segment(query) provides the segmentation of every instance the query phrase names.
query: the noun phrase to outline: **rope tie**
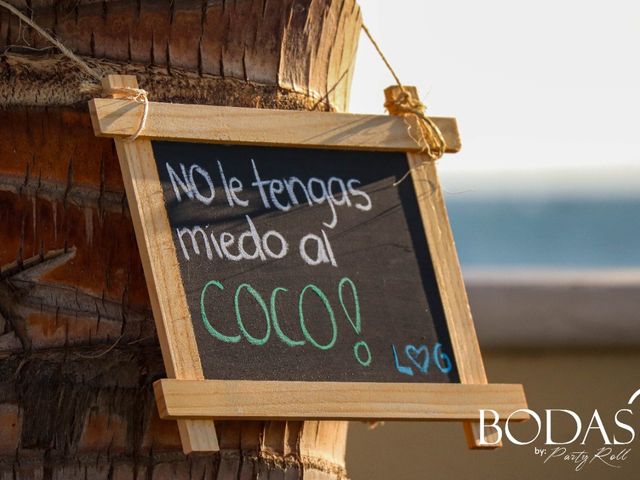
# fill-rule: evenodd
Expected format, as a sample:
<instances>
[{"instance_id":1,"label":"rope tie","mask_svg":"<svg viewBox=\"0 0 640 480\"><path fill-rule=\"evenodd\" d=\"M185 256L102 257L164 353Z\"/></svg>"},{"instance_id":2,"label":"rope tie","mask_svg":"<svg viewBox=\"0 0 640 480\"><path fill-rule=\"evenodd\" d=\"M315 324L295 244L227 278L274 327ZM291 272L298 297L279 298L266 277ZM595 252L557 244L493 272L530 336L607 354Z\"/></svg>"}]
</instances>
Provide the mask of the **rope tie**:
<instances>
[{"instance_id":1,"label":"rope tie","mask_svg":"<svg viewBox=\"0 0 640 480\"><path fill-rule=\"evenodd\" d=\"M420 148L420 153L426 154L431 161L435 161L442 157L446 149L446 142L442 133L437 125L423 112L427 109L424 104L415 98L405 89L398 76L369 30L366 25L362 24L362 29L374 47L378 54L393 77L401 91L397 99L385 102L384 106L390 114L404 117L406 123L408 128L408 133ZM412 132L412 125L409 120L412 116L415 119L418 126L418 137L414 136Z\"/></svg>"},{"instance_id":2,"label":"rope tie","mask_svg":"<svg viewBox=\"0 0 640 480\"><path fill-rule=\"evenodd\" d=\"M0 0L0 7L4 8L27 24L58 49L62 54L75 63L86 73L100 84L104 75L92 68L78 56L62 43L15 7L3 0ZM126 139L131 141L136 140L145 128L149 110L148 93L145 89L126 87L119 87L111 90L112 93L120 93L124 95L123 99L132 101L144 106L140 123L136 132Z\"/></svg>"},{"instance_id":3,"label":"rope tie","mask_svg":"<svg viewBox=\"0 0 640 480\"><path fill-rule=\"evenodd\" d=\"M444 155L446 148L446 142L441 131L432 119L424 114L425 106L422 102L413 98L410 94L404 90L397 99L385 102L384 106L390 114L402 116L407 124L408 128L408 132L412 139L417 143L420 148L420 153L426 154L431 161L436 161ZM415 117L419 131L417 139L412 133L412 124L407 120L411 117Z\"/></svg>"},{"instance_id":4,"label":"rope tie","mask_svg":"<svg viewBox=\"0 0 640 480\"><path fill-rule=\"evenodd\" d=\"M125 95L123 99L132 101L138 104L143 104L143 113L138 128L135 133L127 138L128 141L135 141L145 128L148 116L149 109L148 92L144 89L129 87L119 87L115 88L111 88L109 93L111 94L116 93Z\"/></svg>"}]
</instances>

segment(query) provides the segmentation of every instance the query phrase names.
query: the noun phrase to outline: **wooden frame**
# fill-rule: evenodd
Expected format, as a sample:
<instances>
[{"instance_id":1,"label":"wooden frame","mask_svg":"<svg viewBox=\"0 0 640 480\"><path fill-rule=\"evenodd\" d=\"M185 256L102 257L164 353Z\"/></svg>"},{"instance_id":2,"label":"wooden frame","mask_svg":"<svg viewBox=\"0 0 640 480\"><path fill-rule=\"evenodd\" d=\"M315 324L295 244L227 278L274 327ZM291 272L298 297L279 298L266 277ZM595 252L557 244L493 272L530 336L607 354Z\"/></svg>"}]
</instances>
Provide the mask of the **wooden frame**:
<instances>
[{"instance_id":1,"label":"wooden frame","mask_svg":"<svg viewBox=\"0 0 640 480\"><path fill-rule=\"evenodd\" d=\"M393 383L342 382L250 381L209 380L205 381L192 381L164 379L156 382L154 388L161 417L174 419L193 418L292 420L360 420L374 418L378 420L437 420L458 421L479 419L479 409L491 407L503 418L522 408L523 392L521 385L505 384L475 385L453 384L403 384L402 388ZM510 419L514 421L527 420L529 415L519 410Z\"/></svg>"},{"instance_id":2,"label":"wooden frame","mask_svg":"<svg viewBox=\"0 0 640 480\"><path fill-rule=\"evenodd\" d=\"M149 102L149 116L141 138L212 143L252 144L266 146L312 147L329 149L415 152L419 150L414 139L408 134L406 121L398 117L375 115L361 115L323 112L291 111L175 104ZM93 99L89 104L94 130L97 136L122 137L130 136L137 130L141 120L141 105L133 102L116 98ZM433 118L447 139L447 152L452 153L459 151L461 146L455 118Z\"/></svg>"},{"instance_id":3,"label":"wooden frame","mask_svg":"<svg viewBox=\"0 0 640 480\"><path fill-rule=\"evenodd\" d=\"M527 406L522 385L488 385L435 166L420 152L404 118L384 116L310 112L291 112L223 107L150 103L145 129L136 141L127 140L140 125L143 105L122 98L121 87L138 87L134 76L109 76L102 86L113 98L93 99L88 103L96 136L112 136L115 140L166 368L169 379L159 380L154 386L161 418L177 419L185 452L218 450L212 418L319 419L373 419L464 420L470 448L482 448L476 422L481 408L496 410L503 418ZM461 384L446 384L228 381L205 380L188 309L151 143L152 138L197 142L406 152L438 285ZM459 151L460 143L455 118L434 118L445 137L449 152ZM394 99L401 93L397 86L385 90L386 99ZM512 420L525 420L529 417L523 412L513 415ZM415 89L405 87L415 96Z\"/></svg>"}]
</instances>

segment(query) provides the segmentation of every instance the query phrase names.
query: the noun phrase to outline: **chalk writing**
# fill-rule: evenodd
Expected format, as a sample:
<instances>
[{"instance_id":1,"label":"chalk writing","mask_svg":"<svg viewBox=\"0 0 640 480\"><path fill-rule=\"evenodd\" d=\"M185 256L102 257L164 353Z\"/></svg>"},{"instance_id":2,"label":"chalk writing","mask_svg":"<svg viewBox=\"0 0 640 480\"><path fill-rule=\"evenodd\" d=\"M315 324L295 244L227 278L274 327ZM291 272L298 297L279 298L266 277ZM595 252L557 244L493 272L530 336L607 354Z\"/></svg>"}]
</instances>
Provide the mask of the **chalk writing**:
<instances>
[{"instance_id":1,"label":"chalk writing","mask_svg":"<svg viewBox=\"0 0 640 480\"><path fill-rule=\"evenodd\" d=\"M427 345L422 344L418 346L410 344L406 345L403 352L406 358L410 363L404 364L399 357L395 345L391 345L393 355L394 365L397 371L405 375L414 376L414 368L419 372L423 374L427 374L432 357L435 364L439 371L445 374L449 373L452 369L453 365L449 356L443 352L441 343L436 343L432 351L431 357Z\"/></svg>"},{"instance_id":2,"label":"chalk writing","mask_svg":"<svg viewBox=\"0 0 640 480\"><path fill-rule=\"evenodd\" d=\"M244 337L249 344L259 346L266 344L270 338L272 326L279 340L290 348L304 345L307 341L314 347L320 350L329 350L335 345L338 335L338 327L334 310L324 291L314 284L308 284L298 294L298 317L299 327L305 340L294 340L284 333L279 325L276 305L277 301L277 294L281 292L286 293L288 289L281 287L275 287L270 296L270 303L268 307L261 294L248 283L242 283L236 288L233 300L233 305L237 327L241 333L237 335L229 335L221 333L213 324L207 312L209 310L217 310L216 302L210 302L207 293L208 289L213 286L220 290L224 290L223 284L215 279L206 283L202 289L200 297L200 312L203 323L208 332L215 338L226 343L238 343ZM305 320L304 299L309 295L314 295L319 298L325 309L331 333L330 338L326 343L320 343L308 330ZM362 331L362 324L360 316L360 305L356 286L351 279L344 277L338 282L338 292L339 300L347 322L359 335ZM242 319L241 309L241 298L251 298L257 304L264 315L265 330L261 337L249 332ZM354 344L353 354L356 359L362 366L367 367L372 363L372 355L368 345L365 341L361 340ZM342 292L344 285L348 285L352 296L355 321L351 318Z\"/></svg>"},{"instance_id":3,"label":"chalk writing","mask_svg":"<svg viewBox=\"0 0 640 480\"><path fill-rule=\"evenodd\" d=\"M315 176L304 181L294 176L284 179L262 179L255 162L251 159L254 180L250 185L258 189L263 207L285 212L303 202L310 206L329 205L331 219L321 224L331 230L338 224L337 206L353 207L361 211L370 211L373 205L370 196L356 187L362 183L356 178L345 179L333 176L326 181ZM234 261L259 259L263 261L284 258L289 252L289 244L281 233L272 230L259 234L249 215L244 215L248 229L238 236L223 231L216 237L213 232L207 232L208 226L196 225L176 229L183 258L189 262L191 255L205 253L208 260L216 258ZM216 196L216 189L211 174L204 167L194 163L188 166L180 162L178 172L166 161L165 167L178 202L194 200L209 206ZM338 265L325 229L321 229L319 234L310 232L299 241L299 255L306 264L313 266L323 264ZM226 177L221 161L217 161L219 180L229 207L248 207L250 201L239 197L244 188L243 183L238 177ZM274 247L269 245L269 238L276 243ZM197 182L198 176L206 185Z\"/></svg>"},{"instance_id":4,"label":"chalk writing","mask_svg":"<svg viewBox=\"0 0 640 480\"><path fill-rule=\"evenodd\" d=\"M421 345L417 347L413 345L406 345L404 351L406 356L420 372L427 373L429 366L429 354L426 345Z\"/></svg>"}]
</instances>

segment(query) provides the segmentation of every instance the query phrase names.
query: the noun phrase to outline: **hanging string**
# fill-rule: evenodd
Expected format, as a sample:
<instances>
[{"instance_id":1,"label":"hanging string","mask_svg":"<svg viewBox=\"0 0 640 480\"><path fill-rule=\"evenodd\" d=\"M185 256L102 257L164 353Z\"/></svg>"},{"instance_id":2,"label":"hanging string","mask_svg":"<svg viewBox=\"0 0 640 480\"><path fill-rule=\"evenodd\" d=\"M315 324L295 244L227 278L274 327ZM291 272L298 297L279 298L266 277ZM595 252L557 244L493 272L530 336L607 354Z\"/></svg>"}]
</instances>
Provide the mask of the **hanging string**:
<instances>
[{"instance_id":1,"label":"hanging string","mask_svg":"<svg viewBox=\"0 0 640 480\"><path fill-rule=\"evenodd\" d=\"M435 161L442 157L446 149L446 142L442 133L437 125L423 112L427 109L424 104L415 98L406 90L395 71L381 49L379 45L365 24L362 24L362 29L393 77L401 92L397 98L386 102L384 106L391 114L403 116L408 127L408 132L412 139L417 143L420 148L420 152L426 154L430 160ZM411 123L407 120L412 117L415 117L418 128L418 133L417 137L412 133L413 128ZM404 180L408 174L399 181Z\"/></svg>"},{"instance_id":2,"label":"hanging string","mask_svg":"<svg viewBox=\"0 0 640 480\"><path fill-rule=\"evenodd\" d=\"M376 50L378 54L383 61L399 87L404 91L404 88L398 76L383 53L380 47L370 32L367 26L363 23L361 27L364 32Z\"/></svg>"},{"instance_id":3,"label":"hanging string","mask_svg":"<svg viewBox=\"0 0 640 480\"><path fill-rule=\"evenodd\" d=\"M77 65L89 75L99 82L101 81L102 76L83 61L74 53L31 19L25 15L13 5L9 4L3 0L0 0L0 6L9 11L32 28L53 45L61 51L61 53L77 64Z\"/></svg>"},{"instance_id":4,"label":"hanging string","mask_svg":"<svg viewBox=\"0 0 640 480\"><path fill-rule=\"evenodd\" d=\"M15 7L3 0L0 0L0 6L7 10L28 25L59 50L65 56L75 63L81 69L99 83L102 81L103 75L91 67L71 50ZM127 138L130 141L136 140L145 128L149 109L148 92L143 89L128 87L119 87L111 90L111 93L120 93L126 96L123 98L143 105L143 113L138 128L134 134Z\"/></svg>"},{"instance_id":5,"label":"hanging string","mask_svg":"<svg viewBox=\"0 0 640 480\"><path fill-rule=\"evenodd\" d=\"M412 125L407 121L409 134L419 146L421 153L425 153L433 161L439 159L444 153L446 149L446 142L439 128L424 112L426 108L424 104L414 98L407 92L395 71L366 25L362 23L362 29L374 47L378 54L393 77L401 92L397 99L385 103L385 107L390 113L406 117L414 116L418 121L418 138L412 134ZM0 0L0 6L7 10L28 25L54 46L65 56L75 63L82 70L99 83L104 76L92 68L72 51L32 20L15 7L4 0ZM114 89L110 93L121 93L127 95L123 98L143 105L143 112L137 131L127 139L134 140L142 133L146 125L149 110L148 93L144 89L125 87ZM347 76L343 75L337 83Z\"/></svg>"}]
</instances>

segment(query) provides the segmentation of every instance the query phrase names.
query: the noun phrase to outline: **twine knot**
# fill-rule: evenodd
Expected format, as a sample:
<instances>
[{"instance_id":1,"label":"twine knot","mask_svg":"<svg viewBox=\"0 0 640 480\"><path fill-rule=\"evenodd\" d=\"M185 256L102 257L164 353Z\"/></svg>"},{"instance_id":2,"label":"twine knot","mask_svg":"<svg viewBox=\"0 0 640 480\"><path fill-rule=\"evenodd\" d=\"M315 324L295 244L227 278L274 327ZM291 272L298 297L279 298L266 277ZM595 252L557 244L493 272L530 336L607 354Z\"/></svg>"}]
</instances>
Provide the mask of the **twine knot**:
<instances>
[{"instance_id":1,"label":"twine knot","mask_svg":"<svg viewBox=\"0 0 640 480\"><path fill-rule=\"evenodd\" d=\"M444 155L446 148L446 142L442 133L439 128L424 112L426 108L424 104L409 94L406 90L402 89L401 93L397 98L388 100L384 105L385 108L390 114L404 117L407 124L409 134L413 140L417 143L420 148L420 152L426 154L430 160L435 161ZM413 125L406 120L411 117L415 118L416 123L419 131L417 136L412 134L412 129Z\"/></svg>"},{"instance_id":2,"label":"twine knot","mask_svg":"<svg viewBox=\"0 0 640 480\"><path fill-rule=\"evenodd\" d=\"M408 127L408 132L412 139L417 143L420 148L420 152L426 154L431 161L435 161L442 157L446 149L446 142L439 128L424 112L427 107L411 95L403 86L398 76L371 33L364 23L362 29L369 39L380 57L395 80L401 92L398 97L387 101L384 106L390 114L395 115L403 116ZM419 130L417 139L412 133L412 126L407 118L414 117Z\"/></svg>"},{"instance_id":3,"label":"twine knot","mask_svg":"<svg viewBox=\"0 0 640 480\"><path fill-rule=\"evenodd\" d=\"M130 141L135 141L145 128L149 109L148 92L145 90L140 88L126 87L119 87L115 88L109 88L108 95L119 94L123 95L122 99L131 101L143 105L143 113L138 128L135 133L127 138Z\"/></svg>"}]
</instances>

